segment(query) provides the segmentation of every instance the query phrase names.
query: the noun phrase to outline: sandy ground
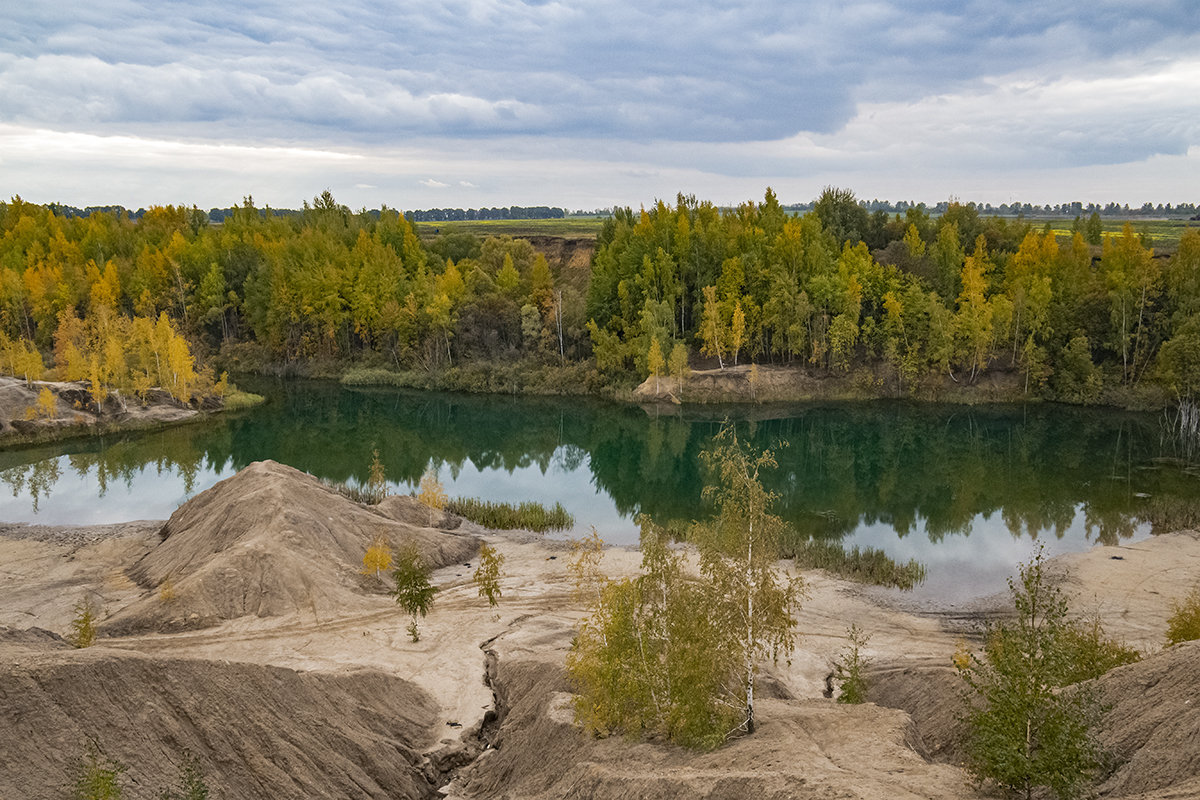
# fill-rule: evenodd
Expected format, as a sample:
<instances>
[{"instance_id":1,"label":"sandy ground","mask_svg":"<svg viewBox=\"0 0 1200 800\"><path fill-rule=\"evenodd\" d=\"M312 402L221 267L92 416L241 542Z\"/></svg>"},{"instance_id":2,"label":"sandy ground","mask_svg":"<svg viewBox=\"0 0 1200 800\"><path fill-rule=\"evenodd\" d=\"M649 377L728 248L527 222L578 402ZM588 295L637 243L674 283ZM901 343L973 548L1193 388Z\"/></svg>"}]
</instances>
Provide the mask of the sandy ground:
<instances>
[{"instance_id":1,"label":"sandy ground","mask_svg":"<svg viewBox=\"0 0 1200 800\"><path fill-rule=\"evenodd\" d=\"M568 565L570 554L564 545L530 536L482 534L503 556L500 606L490 609L470 580L475 564L446 567L432 576L439 589L430 617L420 621L421 641L412 643L405 629L409 621L383 589L333 618L238 618L201 631L108 638L104 645L144 653L288 667L300 670L345 673L369 666L408 679L430 693L440 707L439 721L428 738L430 750L449 743L482 721L495 699L483 680L486 647L506 659L561 663L582 610L572 601ZM160 523L140 522L86 529L48 529L29 526L0 526L0 625L18 629L36 627L67 634L76 602L90 595L110 615L145 594L125 574L125 568L156 545ZM846 645L846 628L855 622L871 637L865 652L877 671L946 664L965 632L936 609L918 613L886 606L862 587L815 571L804 574L807 595L798 619L797 646L790 662L767 670L798 701L820 700L833 660ZM1064 584L1079 611L1100 613L1109 632L1146 651L1161 648L1172 601L1184 597L1200 576L1200 533L1181 532L1129 545L1101 548L1055 560L1054 565L1069 572ZM857 728L853 713L836 721L814 704L811 720L820 720L824 737L839 743L871 733ZM874 758L896 758L893 765L873 763L876 789L864 796L889 797L888 782L877 776L912 768L911 754L878 755L896 748L880 745ZM637 552L615 547L606 551L602 568L611 578L635 573L641 560ZM951 796L966 783L954 767L937 766L954 772L930 796ZM920 796L910 780L894 782L895 796ZM843 752L841 769L853 769L853 749ZM803 723L785 715L779 724L788 731ZM991 601L1000 610L1003 597Z\"/></svg>"}]
</instances>

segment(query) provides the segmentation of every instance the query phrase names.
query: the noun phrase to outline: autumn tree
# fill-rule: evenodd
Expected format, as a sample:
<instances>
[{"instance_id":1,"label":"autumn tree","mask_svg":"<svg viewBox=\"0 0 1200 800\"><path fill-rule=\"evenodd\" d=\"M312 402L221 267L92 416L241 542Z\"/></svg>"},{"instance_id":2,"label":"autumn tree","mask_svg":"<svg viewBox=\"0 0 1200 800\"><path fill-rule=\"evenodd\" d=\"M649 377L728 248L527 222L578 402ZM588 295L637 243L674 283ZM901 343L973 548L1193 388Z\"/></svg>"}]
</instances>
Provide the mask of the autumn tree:
<instances>
[{"instance_id":1,"label":"autumn tree","mask_svg":"<svg viewBox=\"0 0 1200 800\"><path fill-rule=\"evenodd\" d=\"M66 637L67 641L77 648L85 648L94 644L97 633L97 625L99 610L91 598L87 597L79 601L74 608L75 616L72 620L70 633Z\"/></svg>"},{"instance_id":2,"label":"autumn tree","mask_svg":"<svg viewBox=\"0 0 1200 800\"><path fill-rule=\"evenodd\" d=\"M958 305L954 320L954 327L959 358L968 372L968 383L973 383L979 372L986 367L989 360L993 338L993 310L986 297L988 285L987 275L990 265L986 251L986 243L982 235L977 241L974 253L965 260L961 275L962 290L958 299Z\"/></svg>"},{"instance_id":3,"label":"autumn tree","mask_svg":"<svg viewBox=\"0 0 1200 800\"><path fill-rule=\"evenodd\" d=\"M1126 383L1135 382L1148 359L1151 335L1148 313L1156 300L1160 280L1159 269L1153 257L1153 250L1144 247L1127 222L1120 237L1105 237L1100 265L1109 302L1111 338L1110 342L1116 352L1121 355L1122 377Z\"/></svg>"},{"instance_id":4,"label":"autumn tree","mask_svg":"<svg viewBox=\"0 0 1200 800\"><path fill-rule=\"evenodd\" d=\"M724 367L723 356L727 349L725 344L726 336L722 319L720 305L717 299L715 286L705 286L703 290L704 300L700 332L702 344L701 350L702 354L716 357L720 368Z\"/></svg>"},{"instance_id":5,"label":"autumn tree","mask_svg":"<svg viewBox=\"0 0 1200 800\"><path fill-rule=\"evenodd\" d=\"M438 479L437 473L431 466L423 475L420 481L417 500L428 509L429 517L429 525L432 526L435 511L440 511L446 508L448 500L444 487Z\"/></svg>"},{"instance_id":6,"label":"autumn tree","mask_svg":"<svg viewBox=\"0 0 1200 800\"><path fill-rule=\"evenodd\" d=\"M738 365L738 357L746 336L746 318L741 301L734 303L729 331L729 349L733 357L734 365Z\"/></svg>"},{"instance_id":7,"label":"autumn tree","mask_svg":"<svg viewBox=\"0 0 1200 800\"><path fill-rule=\"evenodd\" d=\"M363 561L363 574L373 574L377 577L383 572L389 571L392 563L392 549L387 536L380 532L374 538L364 554Z\"/></svg>"},{"instance_id":8,"label":"autumn tree","mask_svg":"<svg viewBox=\"0 0 1200 800\"><path fill-rule=\"evenodd\" d=\"M653 338L651 343L647 358L647 365L650 375L655 378L655 393L656 395L660 392L659 379L665 365L665 361L661 347L657 338Z\"/></svg>"},{"instance_id":9,"label":"autumn tree","mask_svg":"<svg viewBox=\"0 0 1200 800\"><path fill-rule=\"evenodd\" d=\"M688 357L687 346L680 342L676 342L672 349L668 361L668 366L670 374L676 379L680 398L682 399L684 383L689 372Z\"/></svg>"},{"instance_id":10,"label":"autumn tree","mask_svg":"<svg viewBox=\"0 0 1200 800\"><path fill-rule=\"evenodd\" d=\"M39 392L36 404L36 415L40 418L45 419L49 419L54 417L57 411L57 395L48 387L44 386Z\"/></svg>"},{"instance_id":11,"label":"autumn tree","mask_svg":"<svg viewBox=\"0 0 1200 800\"><path fill-rule=\"evenodd\" d=\"M778 465L771 450L755 453L739 442L733 426L726 426L716 437L713 448L701 456L716 480L704 488L704 496L714 503L716 513L711 520L695 525L692 534L699 548L701 572L708 581L711 595L708 607L722 629L731 633L736 643L741 675L735 695L744 708L741 726L747 733L754 733L754 683L761 658L775 659L789 655L793 647L792 627L802 587L799 578L778 576L775 565L780 556L780 541L787 524L768 510L777 496L762 487L760 472Z\"/></svg>"}]
</instances>

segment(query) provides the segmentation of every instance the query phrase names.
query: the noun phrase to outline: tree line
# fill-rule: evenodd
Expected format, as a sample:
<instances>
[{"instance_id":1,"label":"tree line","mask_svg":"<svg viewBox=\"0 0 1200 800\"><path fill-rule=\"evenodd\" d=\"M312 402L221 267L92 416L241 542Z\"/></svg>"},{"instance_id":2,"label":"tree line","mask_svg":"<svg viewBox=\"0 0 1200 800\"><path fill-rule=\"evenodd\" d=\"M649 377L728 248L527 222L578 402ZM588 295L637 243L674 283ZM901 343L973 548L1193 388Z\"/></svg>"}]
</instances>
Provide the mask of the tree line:
<instances>
[{"instance_id":1,"label":"tree line","mask_svg":"<svg viewBox=\"0 0 1200 800\"><path fill-rule=\"evenodd\" d=\"M1056 204L1035 204L1019 202L998 204L968 202L964 204L983 215L1069 218L1095 214L1099 217L1126 219L1133 217L1156 218L1195 219L1195 215L1200 212L1200 207L1192 203L1167 204L1146 202L1139 206L1110 202L1102 205L1094 202L1073 201ZM920 202L906 201L891 201L875 198L871 200L859 200L859 205L869 212L882 211L889 214L905 214L911 207L935 215L945 213L956 201L944 201L931 205ZM795 213L803 213L813 210L815 202L784 205L785 210Z\"/></svg>"},{"instance_id":2,"label":"tree line","mask_svg":"<svg viewBox=\"0 0 1200 800\"><path fill-rule=\"evenodd\" d=\"M561 219L566 217L565 210L557 207L539 206L532 207L510 206L511 207L469 209L453 208L439 208L424 210L405 211L405 217L412 221L425 222L486 220L518 220Z\"/></svg>"},{"instance_id":3,"label":"tree line","mask_svg":"<svg viewBox=\"0 0 1200 800\"><path fill-rule=\"evenodd\" d=\"M503 237L463 243L450 236L424 246L409 220L392 209L354 213L325 193L292 217L256 208L249 197L217 226L193 208L153 207L136 220L120 212L67 216L17 198L0 206L0 332L26 352L40 352L62 371L60 340L82 320L101 368L119 348L104 343L131 341L123 329L137 319L166 320L201 360L233 342L253 343L267 360L353 359L411 369L438 369L462 360L501 361L533 356L556 362L587 357L582 292L559 284L545 258L526 241Z\"/></svg>"},{"instance_id":4,"label":"tree line","mask_svg":"<svg viewBox=\"0 0 1200 800\"><path fill-rule=\"evenodd\" d=\"M981 216L975 206L951 203L938 218L915 206L902 216L868 212L849 191L830 188L805 215L787 214L769 189L762 203L748 202L728 211L681 194L673 207L661 202L638 212L619 208L598 237L587 308L597 365L613 371L635 368L649 375L650 354L681 341L722 366L750 362L801 364L825 373L846 374L867 368L879 370L902 391L918 392L924 381L946 379L969 384L993 370L1019 372L1026 393L1075 402L1094 402L1153 383L1181 397L1194 397L1200 369L1200 230L1186 230L1175 256L1162 259L1128 224L1121 235L1096 237L1100 247L1090 246L1082 229L1066 240L1024 221Z\"/></svg>"},{"instance_id":5,"label":"tree line","mask_svg":"<svg viewBox=\"0 0 1200 800\"><path fill-rule=\"evenodd\" d=\"M1070 238L1019 219L983 216L974 204L949 203L936 217L921 206L908 206L903 215L869 210L847 190L829 188L802 214L788 213L769 189L763 201L725 209L685 196L637 211L617 207L598 235L589 284L567 281L524 239L448 234L423 242L410 219L393 209L353 212L325 192L294 215L256 208L249 197L215 226L196 208L156 206L135 219L118 211L71 217L17 198L0 205L0 332L6 337L7 371L18 373L37 353L63 371L66 333L72 332L93 373L103 373L138 318L157 325L163 316L199 363L228 347L251 347L259 362L326 361L434 372L462 364L593 364L609 383L621 383L706 357L715 365L754 363L793 364L831 375L867 374L898 392L917 394L934 381L976 382L989 373L1016 375L1025 394L1075 402L1127 402L1144 396L1193 398L1200 381L1200 231L1187 230L1171 258L1160 257L1133 229L1107 236L1089 217Z\"/></svg>"}]
</instances>

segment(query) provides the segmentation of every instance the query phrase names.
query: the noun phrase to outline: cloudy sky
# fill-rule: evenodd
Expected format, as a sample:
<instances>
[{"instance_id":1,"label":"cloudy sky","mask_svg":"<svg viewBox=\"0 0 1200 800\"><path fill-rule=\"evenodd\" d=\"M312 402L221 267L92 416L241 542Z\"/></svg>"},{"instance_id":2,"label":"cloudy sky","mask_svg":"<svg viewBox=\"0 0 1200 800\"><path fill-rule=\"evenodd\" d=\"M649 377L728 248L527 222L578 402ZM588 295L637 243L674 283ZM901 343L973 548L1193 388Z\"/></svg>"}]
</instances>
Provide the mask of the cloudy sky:
<instances>
[{"instance_id":1,"label":"cloudy sky","mask_svg":"<svg viewBox=\"0 0 1200 800\"><path fill-rule=\"evenodd\" d=\"M227 207L251 193L258 204L293 208L327 188L350 207L549 205L587 209L670 200L681 190L722 204L760 198L769 184L785 203L812 200L826 184L848 187L864 198L1006 202L1200 202L1200 13L1194 0L1058 0L843 0L839 2L600 0L452 0L430 3L185 0L99 0L80 4L0 1L0 195L76 205L177 203Z\"/></svg>"}]
</instances>

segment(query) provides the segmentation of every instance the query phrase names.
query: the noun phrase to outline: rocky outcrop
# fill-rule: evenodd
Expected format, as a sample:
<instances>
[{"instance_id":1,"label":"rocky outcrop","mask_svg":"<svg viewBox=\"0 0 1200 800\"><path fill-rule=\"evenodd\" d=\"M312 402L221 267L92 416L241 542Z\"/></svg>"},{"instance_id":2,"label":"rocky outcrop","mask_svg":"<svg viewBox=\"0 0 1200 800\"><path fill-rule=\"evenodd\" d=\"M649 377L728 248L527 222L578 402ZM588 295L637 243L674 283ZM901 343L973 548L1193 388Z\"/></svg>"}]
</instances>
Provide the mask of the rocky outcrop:
<instances>
[{"instance_id":1,"label":"rocky outcrop","mask_svg":"<svg viewBox=\"0 0 1200 800\"><path fill-rule=\"evenodd\" d=\"M109 430L154 427L188 421L200 415L202 411L220 407L199 399L193 404L180 403L163 390L151 390L142 398L124 397L117 393L110 394L98 407L86 382L26 382L16 378L0 376L0 440L39 441ZM42 403L42 391L48 391L52 402Z\"/></svg>"}]
</instances>

